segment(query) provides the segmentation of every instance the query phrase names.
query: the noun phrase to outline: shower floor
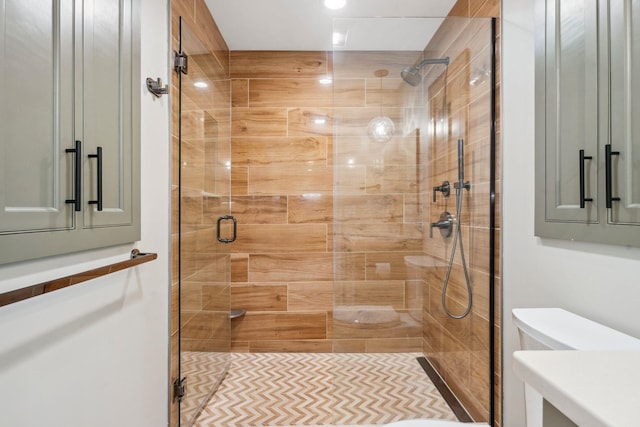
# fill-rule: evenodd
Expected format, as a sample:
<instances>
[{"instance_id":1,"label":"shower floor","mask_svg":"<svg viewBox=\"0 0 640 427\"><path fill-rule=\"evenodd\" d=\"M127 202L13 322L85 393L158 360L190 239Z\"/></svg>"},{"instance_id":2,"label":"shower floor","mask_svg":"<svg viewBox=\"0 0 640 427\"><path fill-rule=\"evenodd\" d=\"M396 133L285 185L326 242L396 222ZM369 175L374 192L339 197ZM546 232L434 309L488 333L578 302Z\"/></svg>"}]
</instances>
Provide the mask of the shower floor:
<instances>
[{"instance_id":1,"label":"shower floor","mask_svg":"<svg viewBox=\"0 0 640 427\"><path fill-rule=\"evenodd\" d=\"M379 425L405 419L426 418L457 420L454 414L416 360L420 353L333 354L327 353L232 353L229 371L223 382L198 417L194 425L199 427L309 426L354 425Z\"/></svg>"},{"instance_id":2,"label":"shower floor","mask_svg":"<svg viewBox=\"0 0 640 427\"><path fill-rule=\"evenodd\" d=\"M182 370L181 374L188 379L187 387L188 391L183 399L181 403L181 425L186 426L193 425L194 417L201 408L204 400L211 396L212 388L224 375L225 370L230 357L230 353L202 352L181 352L181 358Z\"/></svg>"}]
</instances>

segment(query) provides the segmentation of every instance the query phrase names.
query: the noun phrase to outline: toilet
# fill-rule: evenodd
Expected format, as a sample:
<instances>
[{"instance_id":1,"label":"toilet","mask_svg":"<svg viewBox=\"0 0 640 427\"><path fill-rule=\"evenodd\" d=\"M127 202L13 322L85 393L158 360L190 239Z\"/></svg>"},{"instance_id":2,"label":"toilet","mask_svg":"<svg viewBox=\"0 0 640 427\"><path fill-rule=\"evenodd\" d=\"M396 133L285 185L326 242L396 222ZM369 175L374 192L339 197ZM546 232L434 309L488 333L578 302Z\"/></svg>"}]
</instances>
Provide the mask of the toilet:
<instances>
[{"instance_id":1,"label":"toilet","mask_svg":"<svg viewBox=\"0 0 640 427\"><path fill-rule=\"evenodd\" d=\"M521 350L609 350L640 349L640 340L575 314L559 308L523 308L512 310L513 320L518 329ZM526 427L542 427L542 419L543 397L534 389L525 383L525 399Z\"/></svg>"}]
</instances>

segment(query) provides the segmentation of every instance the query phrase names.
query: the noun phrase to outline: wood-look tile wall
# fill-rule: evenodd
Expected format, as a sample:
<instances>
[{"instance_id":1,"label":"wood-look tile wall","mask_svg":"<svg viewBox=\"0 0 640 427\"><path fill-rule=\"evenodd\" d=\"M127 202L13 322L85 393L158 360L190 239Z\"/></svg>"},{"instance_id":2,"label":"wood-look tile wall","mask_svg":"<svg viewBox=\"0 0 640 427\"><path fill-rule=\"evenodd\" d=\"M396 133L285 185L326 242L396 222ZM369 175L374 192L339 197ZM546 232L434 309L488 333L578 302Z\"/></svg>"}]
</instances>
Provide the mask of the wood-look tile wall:
<instances>
[{"instance_id":1,"label":"wood-look tile wall","mask_svg":"<svg viewBox=\"0 0 640 427\"><path fill-rule=\"evenodd\" d=\"M289 52L231 51L232 103L232 211L239 221L238 241L233 245L232 274L232 307L247 309L247 316L232 323L233 351L420 351L422 346L419 322L409 316L410 297L415 295L406 291L404 255L420 253L422 231L417 206L416 174L418 170L415 133L397 136L391 143L372 146L366 134L367 123L383 109L400 124L405 116L398 65L413 63L421 52L403 53L361 52L333 57L331 52ZM354 328L354 316L363 308L380 307L381 313L363 313L369 316L393 317L392 322L380 322L381 328ZM374 70L391 67L392 74L381 80L374 75ZM322 84L320 79L333 76L332 84Z\"/></svg>"},{"instance_id":2,"label":"wood-look tile wall","mask_svg":"<svg viewBox=\"0 0 640 427\"><path fill-rule=\"evenodd\" d=\"M327 328L332 302L332 257L326 234L332 217L332 169L329 161L330 141L330 128L319 127L316 132L305 132L305 120L314 108L326 109L328 114L332 99L331 86L321 86L319 79L330 74L326 52L253 52L233 51L230 57L230 69L232 80L232 213L238 220L238 239L232 246L232 278L231 307L246 309L247 315L232 322L232 351L272 352L305 351L331 352L332 344Z\"/></svg>"},{"instance_id":3,"label":"wood-look tile wall","mask_svg":"<svg viewBox=\"0 0 640 427\"><path fill-rule=\"evenodd\" d=\"M178 377L178 332L181 328L181 351L201 351L230 352L229 294L228 275L230 257L215 241L215 221L217 217L228 212L228 203L230 191L227 162L230 158L231 89L229 75L229 50L203 0L171 0L172 49L178 51L179 17L183 18L183 34L188 41L182 45L189 54L189 73L183 76L182 106L182 146L180 163L178 137L179 128L178 75L173 71L171 89L172 111L172 287L170 402L170 426L178 426L178 409L173 397L171 385ZM178 317L178 259L181 263L181 309ZM192 85L198 80L209 84L201 90ZM178 194L179 172L182 176L181 201ZM194 414L182 413L183 422ZM178 226L179 217L182 223L181 237ZM216 373L207 373L213 378ZM180 238L181 242L180 252L178 244ZM181 204L181 216L178 210Z\"/></svg>"},{"instance_id":4,"label":"wood-look tile wall","mask_svg":"<svg viewBox=\"0 0 640 427\"><path fill-rule=\"evenodd\" d=\"M495 356L496 422L500 425L500 271L500 247L495 248L496 263L495 282L495 324L489 324L489 219L490 89L488 72L490 68L489 23L484 21L457 20L453 17L500 17L500 0L459 0L435 36L425 50L425 57L449 56L451 60L447 81L446 99L443 89L444 81L435 70L426 76L431 79L428 98L430 114L434 123L441 118L447 117L445 126L432 126L427 167L430 186L440 185L444 180L455 181L457 177L457 142L460 137L465 140L465 162L466 180L471 181L471 189L464 192L461 217L464 248L473 290L473 309L469 316L461 320L455 320L446 316L441 306L441 297L446 268L432 269L424 278L424 352L476 421L488 421L489 405L489 355L492 350ZM467 302L464 273L461 265L461 257L456 255L447 295L448 308L455 313L463 313ZM437 259L447 260L454 239L443 240L437 233L432 240L425 235L424 252ZM454 192L447 200L439 194L437 203L432 203L424 221L435 221L443 209L455 213L456 205ZM498 180L496 199L496 245L500 243L500 183ZM489 348L489 328L494 328L497 341L494 349ZM500 130L497 126L497 150L496 161L500 158ZM499 99L499 74L497 74L497 98ZM498 161L496 175L500 178L500 165Z\"/></svg>"},{"instance_id":5,"label":"wood-look tile wall","mask_svg":"<svg viewBox=\"0 0 640 427\"><path fill-rule=\"evenodd\" d=\"M332 233L333 248L338 253L360 254L364 266L364 276L342 288L335 286L333 331L336 351L400 352L421 350L421 328L422 322L420 282L413 280L413 268L406 259L421 256L423 229L422 218L424 170L421 164L426 146L419 130L419 117L425 114L424 106L415 103L421 99L420 92L400 79L400 69L420 59L422 52L333 52L334 83L338 88L365 86L365 95L358 106L339 106L334 109L334 221ZM367 134L367 125L372 118L380 115L390 117L395 123L396 131L392 139L386 142L375 142ZM357 321L361 325L368 320L371 324L357 328L352 324ZM340 275L345 265L336 265L336 274ZM353 85L359 80L365 81L363 85Z\"/></svg>"}]
</instances>

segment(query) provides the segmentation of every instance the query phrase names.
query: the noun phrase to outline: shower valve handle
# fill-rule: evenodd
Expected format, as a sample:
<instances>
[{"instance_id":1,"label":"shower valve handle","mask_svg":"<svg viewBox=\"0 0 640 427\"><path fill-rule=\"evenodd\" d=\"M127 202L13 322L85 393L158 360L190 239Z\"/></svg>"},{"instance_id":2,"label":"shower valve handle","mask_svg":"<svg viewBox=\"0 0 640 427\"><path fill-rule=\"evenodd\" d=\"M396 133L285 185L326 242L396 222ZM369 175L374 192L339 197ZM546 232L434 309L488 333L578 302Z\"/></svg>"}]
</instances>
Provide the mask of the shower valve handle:
<instances>
[{"instance_id":1,"label":"shower valve handle","mask_svg":"<svg viewBox=\"0 0 640 427\"><path fill-rule=\"evenodd\" d=\"M445 181L439 186L434 186L433 189L433 201L435 204L436 200L436 193L438 192L442 192L444 196L445 197L449 197L450 193L450 185L449 181Z\"/></svg>"},{"instance_id":2,"label":"shower valve handle","mask_svg":"<svg viewBox=\"0 0 640 427\"><path fill-rule=\"evenodd\" d=\"M433 228L438 228L440 231L442 237L446 238L451 236L453 229L454 220L452 214L444 210L441 214L437 222L430 223L430 237L433 238Z\"/></svg>"}]
</instances>

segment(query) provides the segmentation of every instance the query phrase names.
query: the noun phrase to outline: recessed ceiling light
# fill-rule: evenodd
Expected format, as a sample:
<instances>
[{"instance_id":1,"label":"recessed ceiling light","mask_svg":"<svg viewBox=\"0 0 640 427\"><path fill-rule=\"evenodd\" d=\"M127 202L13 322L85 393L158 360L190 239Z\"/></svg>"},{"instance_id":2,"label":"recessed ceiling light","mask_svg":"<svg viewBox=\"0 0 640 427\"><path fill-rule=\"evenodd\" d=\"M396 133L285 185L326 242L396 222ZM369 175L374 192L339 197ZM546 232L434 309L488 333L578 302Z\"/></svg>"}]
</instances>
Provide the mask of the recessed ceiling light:
<instances>
[{"instance_id":1,"label":"recessed ceiling light","mask_svg":"<svg viewBox=\"0 0 640 427\"><path fill-rule=\"evenodd\" d=\"M323 85L330 85L332 82L332 78L330 77L324 77L320 79L319 78L319 83Z\"/></svg>"},{"instance_id":2,"label":"recessed ceiling light","mask_svg":"<svg viewBox=\"0 0 640 427\"><path fill-rule=\"evenodd\" d=\"M198 81L193 84L196 87L200 88L204 88L208 87L208 84L206 82L200 81Z\"/></svg>"},{"instance_id":3,"label":"recessed ceiling light","mask_svg":"<svg viewBox=\"0 0 640 427\"><path fill-rule=\"evenodd\" d=\"M324 0L324 4L326 8L335 10L343 8L346 4L346 0Z\"/></svg>"}]
</instances>

